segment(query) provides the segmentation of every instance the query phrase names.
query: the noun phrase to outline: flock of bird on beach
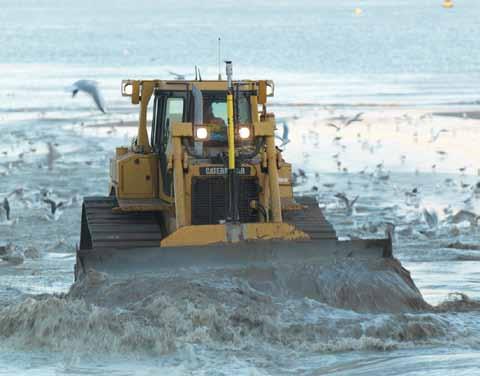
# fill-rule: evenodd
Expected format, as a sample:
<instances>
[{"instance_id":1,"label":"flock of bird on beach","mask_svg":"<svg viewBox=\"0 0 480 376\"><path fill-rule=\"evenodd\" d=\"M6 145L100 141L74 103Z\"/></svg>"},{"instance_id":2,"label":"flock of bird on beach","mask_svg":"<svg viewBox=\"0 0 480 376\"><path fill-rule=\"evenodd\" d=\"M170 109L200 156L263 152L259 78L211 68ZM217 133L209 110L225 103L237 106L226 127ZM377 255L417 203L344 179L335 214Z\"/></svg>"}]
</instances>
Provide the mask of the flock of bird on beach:
<instances>
[{"instance_id":1,"label":"flock of bird on beach","mask_svg":"<svg viewBox=\"0 0 480 376\"><path fill-rule=\"evenodd\" d=\"M13 216L10 201L14 200L26 209L44 209L42 217L49 221L57 221L63 213L63 209L75 205L79 205L81 201L81 197L76 194L68 199L59 200L54 194L51 189L40 189L32 191L27 191L25 188L21 187L15 189L4 197L2 202L0 204L0 225L15 225L18 221L18 217Z\"/></svg>"},{"instance_id":2,"label":"flock of bird on beach","mask_svg":"<svg viewBox=\"0 0 480 376\"><path fill-rule=\"evenodd\" d=\"M303 144L311 143L315 148L319 148L318 141L322 132L318 130L317 125L324 126L336 130L332 142L338 150L332 157L339 173L344 173L347 177L362 177L361 189L368 190L372 185L376 186L381 185L386 188L390 186L396 197L404 197L406 207L411 207L416 209L429 229L435 230L440 224L439 216L444 217L444 223L461 224L475 227L479 225L480 215L475 213L475 203L480 201L480 180L471 185L463 181L470 166L460 166L458 169L459 181L451 177L446 177L441 184L437 183L435 188L439 194L447 190L457 190L459 197L464 196L460 201L461 208L455 212L451 205L446 206L439 214L435 209L421 207L421 187L414 187L407 190L401 189L389 181L391 177L390 172L385 170L383 162L375 164L373 169L366 167L352 174L342 162L341 155L348 148L340 142L343 138L342 131L364 121L362 111L350 117L343 115L331 117L325 121L313 121L313 128L301 136ZM317 194L322 190L333 191L336 186L335 182L321 182L321 175L317 172L308 172L302 168L297 168L293 173L293 184L299 189L303 188L314 179L317 184L300 191L304 194ZM332 195L344 207L344 214L351 217L355 212L355 206L359 199L359 194L350 199L345 192L337 192ZM374 144L366 139L362 139L361 132L357 132L357 141L361 143L362 149L372 154L382 147L381 140L377 140ZM444 128L437 130L431 128L429 143L435 143L441 136L451 132ZM414 124L414 118L405 113L403 116L395 118L396 132L400 131L399 126L403 123ZM442 162L449 154L442 150L437 150L436 153ZM310 152L303 152L304 166L308 163ZM421 121L432 118L431 114L424 114L417 120ZM286 119L281 119L283 127L287 129L284 133L288 135L288 126ZM418 142L418 132L414 132L412 142ZM278 137L285 146L289 141L278 135ZM431 165L431 172L435 174L437 163ZM401 155L401 163L404 164L406 160L406 155ZM352 183L350 178L346 184L352 189ZM415 168L414 175L419 175L419 170ZM331 109L326 109L333 115L335 110ZM369 128L371 124L364 124Z\"/></svg>"}]
</instances>

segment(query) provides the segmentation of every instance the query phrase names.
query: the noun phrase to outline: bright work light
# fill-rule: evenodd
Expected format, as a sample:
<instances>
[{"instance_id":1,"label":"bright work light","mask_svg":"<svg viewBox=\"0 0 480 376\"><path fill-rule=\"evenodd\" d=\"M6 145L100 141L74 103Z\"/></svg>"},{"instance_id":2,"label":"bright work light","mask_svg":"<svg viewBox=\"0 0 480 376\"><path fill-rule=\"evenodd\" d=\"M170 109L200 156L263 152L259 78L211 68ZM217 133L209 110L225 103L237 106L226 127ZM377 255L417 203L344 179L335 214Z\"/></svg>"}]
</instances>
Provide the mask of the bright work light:
<instances>
[{"instance_id":1,"label":"bright work light","mask_svg":"<svg viewBox=\"0 0 480 376\"><path fill-rule=\"evenodd\" d=\"M250 129L247 127L241 127L239 130L239 135L241 139L248 139L250 136Z\"/></svg>"},{"instance_id":2,"label":"bright work light","mask_svg":"<svg viewBox=\"0 0 480 376\"><path fill-rule=\"evenodd\" d=\"M196 135L197 139L201 139L202 140L207 139L208 135L208 133L207 128L203 127L198 127L196 130Z\"/></svg>"}]
</instances>

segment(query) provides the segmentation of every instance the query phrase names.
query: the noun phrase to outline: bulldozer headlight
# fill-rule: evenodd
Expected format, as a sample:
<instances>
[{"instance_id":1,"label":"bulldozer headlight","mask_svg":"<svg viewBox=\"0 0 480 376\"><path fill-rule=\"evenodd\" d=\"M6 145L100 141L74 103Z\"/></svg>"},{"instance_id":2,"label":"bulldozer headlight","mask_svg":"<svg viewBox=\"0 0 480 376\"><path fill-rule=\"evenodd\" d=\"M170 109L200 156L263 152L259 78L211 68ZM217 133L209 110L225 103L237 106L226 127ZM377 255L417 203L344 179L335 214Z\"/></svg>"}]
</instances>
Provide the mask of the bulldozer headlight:
<instances>
[{"instance_id":1,"label":"bulldozer headlight","mask_svg":"<svg viewBox=\"0 0 480 376\"><path fill-rule=\"evenodd\" d=\"M246 127L240 127L239 130L239 135L241 139L248 139L250 136L250 128Z\"/></svg>"},{"instance_id":2,"label":"bulldozer headlight","mask_svg":"<svg viewBox=\"0 0 480 376\"><path fill-rule=\"evenodd\" d=\"M196 138L200 140L204 140L207 139L208 135L208 131L207 128L203 127L200 127L196 128Z\"/></svg>"}]
</instances>

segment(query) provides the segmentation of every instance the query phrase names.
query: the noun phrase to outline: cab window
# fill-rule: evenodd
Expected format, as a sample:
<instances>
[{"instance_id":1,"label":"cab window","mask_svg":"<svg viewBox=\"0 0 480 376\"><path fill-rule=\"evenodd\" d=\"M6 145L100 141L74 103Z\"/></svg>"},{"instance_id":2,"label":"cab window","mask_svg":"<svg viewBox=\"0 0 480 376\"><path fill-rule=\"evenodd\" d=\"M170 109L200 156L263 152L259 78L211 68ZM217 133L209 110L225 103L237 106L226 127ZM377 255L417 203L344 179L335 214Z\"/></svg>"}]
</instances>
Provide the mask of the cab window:
<instances>
[{"instance_id":1,"label":"cab window","mask_svg":"<svg viewBox=\"0 0 480 376\"><path fill-rule=\"evenodd\" d=\"M162 142L164 150L167 148L170 131L170 128L172 124L183 121L184 105L184 98L171 97L167 98L165 116L165 121L163 129Z\"/></svg>"},{"instance_id":2,"label":"cab window","mask_svg":"<svg viewBox=\"0 0 480 376\"><path fill-rule=\"evenodd\" d=\"M219 122L223 122L224 126L228 123L226 102L224 101L215 101L211 102L211 114L213 118L214 119L218 119ZM210 120L212 119L207 119L207 123Z\"/></svg>"},{"instance_id":3,"label":"cab window","mask_svg":"<svg viewBox=\"0 0 480 376\"><path fill-rule=\"evenodd\" d=\"M243 93L239 95L238 100L238 113L237 117L240 124L246 124L251 122L251 111L249 98L245 93L244 95Z\"/></svg>"},{"instance_id":4,"label":"cab window","mask_svg":"<svg viewBox=\"0 0 480 376\"><path fill-rule=\"evenodd\" d=\"M204 123L211 125L211 131L210 140L216 142L227 142L227 126L228 122L226 98L226 94L224 93L204 93L203 102L203 109ZM237 109L236 120L241 124L246 124L251 122L251 111L248 93L238 92L236 111Z\"/></svg>"}]
</instances>

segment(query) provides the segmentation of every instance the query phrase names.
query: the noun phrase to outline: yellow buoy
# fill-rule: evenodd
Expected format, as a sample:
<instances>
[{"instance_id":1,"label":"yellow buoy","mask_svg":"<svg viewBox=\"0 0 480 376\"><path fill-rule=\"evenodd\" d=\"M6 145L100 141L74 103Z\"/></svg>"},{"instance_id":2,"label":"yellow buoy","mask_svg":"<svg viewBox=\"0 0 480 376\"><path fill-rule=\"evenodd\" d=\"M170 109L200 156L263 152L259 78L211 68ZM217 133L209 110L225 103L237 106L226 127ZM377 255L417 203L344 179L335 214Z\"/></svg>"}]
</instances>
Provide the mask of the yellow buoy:
<instances>
[{"instance_id":1,"label":"yellow buoy","mask_svg":"<svg viewBox=\"0 0 480 376\"><path fill-rule=\"evenodd\" d=\"M362 9L357 7L358 8L355 8L354 13L356 16L357 14L357 16L362 14L363 12L363 10Z\"/></svg>"},{"instance_id":2,"label":"yellow buoy","mask_svg":"<svg viewBox=\"0 0 480 376\"><path fill-rule=\"evenodd\" d=\"M448 9L453 8L454 4L453 5L453 0L444 0L443 5L443 7Z\"/></svg>"}]
</instances>

